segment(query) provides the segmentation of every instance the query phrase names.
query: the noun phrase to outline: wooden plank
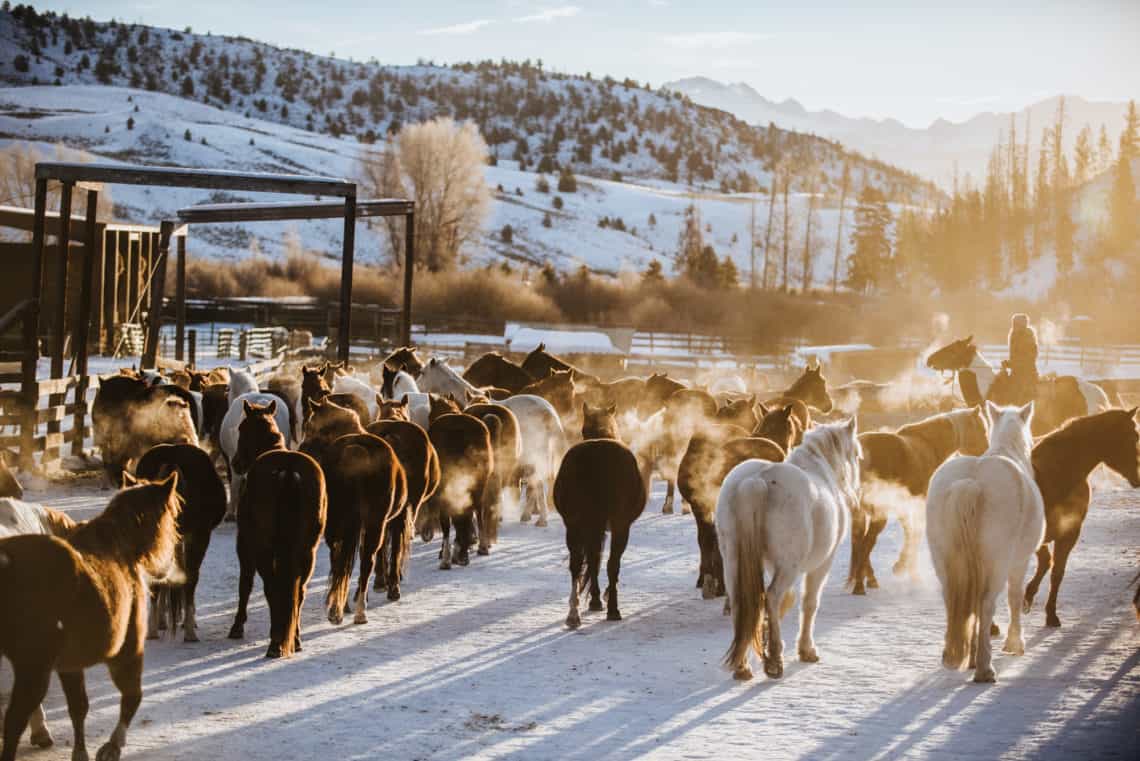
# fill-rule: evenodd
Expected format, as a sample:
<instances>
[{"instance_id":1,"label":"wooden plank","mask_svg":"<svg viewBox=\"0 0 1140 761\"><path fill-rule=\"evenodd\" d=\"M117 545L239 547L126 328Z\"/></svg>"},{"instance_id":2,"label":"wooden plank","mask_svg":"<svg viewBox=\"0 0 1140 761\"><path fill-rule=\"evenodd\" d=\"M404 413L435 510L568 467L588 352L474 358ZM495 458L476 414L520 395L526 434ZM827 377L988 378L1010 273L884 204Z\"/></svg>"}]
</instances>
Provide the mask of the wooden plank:
<instances>
[{"instance_id":1,"label":"wooden plank","mask_svg":"<svg viewBox=\"0 0 1140 761\"><path fill-rule=\"evenodd\" d=\"M279 221L319 219L336 219L344 217L344 202L335 200L300 203L283 202L204 204L180 209L177 213L178 220L190 224L246 222ZM382 217L408 215L414 208L414 202L401 199L375 199L357 202L357 217Z\"/></svg>"},{"instance_id":2,"label":"wooden plank","mask_svg":"<svg viewBox=\"0 0 1140 761\"><path fill-rule=\"evenodd\" d=\"M345 197L356 194L356 184L345 179L308 175L275 174L134 165L112 165L96 163L39 162L36 166L36 180L54 179L63 182L102 182L123 184L268 192Z\"/></svg>"}]
</instances>

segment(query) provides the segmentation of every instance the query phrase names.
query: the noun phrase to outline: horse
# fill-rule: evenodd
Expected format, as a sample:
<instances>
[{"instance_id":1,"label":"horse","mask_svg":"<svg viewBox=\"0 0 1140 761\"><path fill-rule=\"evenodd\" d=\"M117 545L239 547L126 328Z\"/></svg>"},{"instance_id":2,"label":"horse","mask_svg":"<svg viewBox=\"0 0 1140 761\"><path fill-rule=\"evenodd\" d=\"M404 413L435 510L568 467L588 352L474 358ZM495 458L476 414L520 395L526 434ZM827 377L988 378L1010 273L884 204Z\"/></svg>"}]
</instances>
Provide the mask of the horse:
<instances>
[{"instance_id":1,"label":"horse","mask_svg":"<svg viewBox=\"0 0 1140 761\"><path fill-rule=\"evenodd\" d=\"M391 401L377 398L378 410L377 422L391 420L410 421L409 406L408 396L406 395L399 401Z\"/></svg>"},{"instance_id":2,"label":"horse","mask_svg":"<svg viewBox=\"0 0 1140 761\"><path fill-rule=\"evenodd\" d=\"M332 393L331 387L325 380L322 367L311 368L307 366L302 366L302 377L300 401L300 406L297 417L304 423L308 413L310 401L318 401Z\"/></svg>"},{"instance_id":3,"label":"horse","mask_svg":"<svg viewBox=\"0 0 1140 761\"><path fill-rule=\"evenodd\" d=\"M482 419L492 432L486 416L493 416L498 422L498 435L492 435L494 452L495 478L495 485L499 487L497 497L501 497L502 488L509 486L512 478L516 477L522 442L518 420L514 413L508 408L500 404L490 403L469 404L464 410L465 413ZM500 501L499 506L500 515L503 507Z\"/></svg>"},{"instance_id":4,"label":"horse","mask_svg":"<svg viewBox=\"0 0 1140 761\"><path fill-rule=\"evenodd\" d=\"M564 425L570 425L575 413L578 409L575 404L575 387L571 371L564 371L556 370L545 377L530 384L522 389L518 394L539 396L550 402L557 412Z\"/></svg>"},{"instance_id":5,"label":"horse","mask_svg":"<svg viewBox=\"0 0 1140 761\"><path fill-rule=\"evenodd\" d=\"M566 624L571 630L580 627L579 599L585 581L589 582L589 611L602 611L601 593L598 578L606 530L610 531L610 550L607 565L608 585L606 591L607 621L621 621L617 589L621 559L628 543L630 527L644 510L648 491L649 464L642 465L633 452L617 438L616 407L597 409L583 403L582 441L571 447L563 458L554 482L553 501L565 525L571 583Z\"/></svg>"},{"instance_id":6,"label":"horse","mask_svg":"<svg viewBox=\"0 0 1140 761\"><path fill-rule=\"evenodd\" d=\"M982 457L960 456L943 463L931 478L926 503L927 538L935 570L942 587L947 623L942 661L945 668L960 669L968 662L974 669L974 682L995 682L996 675L991 663L990 631L1001 585L1006 584L1011 621L1002 651L1020 656L1024 651L1020 621L1025 574L1031 557L1045 536L1045 517L1041 492L1033 478L1031 425L1034 403L1019 407L999 407L987 401L985 407L991 430L990 445Z\"/></svg>"},{"instance_id":7,"label":"horse","mask_svg":"<svg viewBox=\"0 0 1140 761\"><path fill-rule=\"evenodd\" d=\"M418 376L422 370L424 365L423 361L413 347L404 346L397 349L392 352L384 359L383 364L393 370L406 372L414 378Z\"/></svg>"},{"instance_id":8,"label":"horse","mask_svg":"<svg viewBox=\"0 0 1140 761\"><path fill-rule=\"evenodd\" d=\"M394 400L403 398L405 395L420 392L417 383L410 374L402 370L391 369L387 364L382 364L382 379L380 395L384 400Z\"/></svg>"},{"instance_id":9,"label":"horse","mask_svg":"<svg viewBox=\"0 0 1140 761\"><path fill-rule=\"evenodd\" d=\"M463 378L442 360L437 357L432 357L423 368L417 381L420 391L452 397L457 400L465 399L467 393L479 394L480 390Z\"/></svg>"},{"instance_id":10,"label":"horse","mask_svg":"<svg viewBox=\"0 0 1140 761\"><path fill-rule=\"evenodd\" d=\"M762 658L766 675L778 679L783 673L781 618L793 601L792 590L802 573L807 577L801 595L801 620L797 650L801 662L817 662L819 658L812 635L823 584L829 574L835 552L847 529L848 514L858 500L860 447L854 417L845 422L822 425L805 434L803 441L781 464L750 459L736 466L724 479L715 512L718 541L723 559L726 589L733 618L734 638L723 660L739 681L752 678L747 652L753 648ZM766 619L768 629L765 653L763 631ZM771 580L765 587L765 572L771 568Z\"/></svg>"},{"instance_id":11,"label":"horse","mask_svg":"<svg viewBox=\"0 0 1140 761\"><path fill-rule=\"evenodd\" d=\"M183 616L184 642L199 642L196 627L196 590L202 564L209 546L212 532L222 521L226 511L227 499L225 487L210 458L201 448L185 444L160 444L146 452L136 465L134 478L153 482L175 471L179 473L177 490L183 504L178 520L179 543L176 551L186 578L179 594ZM169 629L173 635L178 622L176 616L179 606L175 605L175 595L168 585L152 591L151 599L154 611L164 611L170 614ZM161 615L152 614L147 638L157 638Z\"/></svg>"},{"instance_id":12,"label":"horse","mask_svg":"<svg viewBox=\"0 0 1140 761\"><path fill-rule=\"evenodd\" d=\"M762 459L774 462L782 462L790 450L796 429L789 410L781 408L765 415L772 420L763 429L764 436L752 435L745 429L729 424L714 425L692 436L678 468L677 485L682 497L690 504L697 527L697 536L700 561L697 585L706 600L725 594L724 570L715 527L715 508L723 480L736 465L747 459Z\"/></svg>"},{"instance_id":13,"label":"horse","mask_svg":"<svg viewBox=\"0 0 1140 761\"><path fill-rule=\"evenodd\" d=\"M228 395L228 383L211 383L201 387L203 416L201 442L212 448L215 452L220 449L220 437L221 425L229 408Z\"/></svg>"},{"instance_id":14,"label":"horse","mask_svg":"<svg viewBox=\"0 0 1140 761\"><path fill-rule=\"evenodd\" d=\"M597 377L583 371L562 359L546 351L546 346L544 342L526 355L521 367L536 380L541 380L556 371L570 371L575 382L594 384L600 382Z\"/></svg>"},{"instance_id":15,"label":"horse","mask_svg":"<svg viewBox=\"0 0 1140 761\"><path fill-rule=\"evenodd\" d=\"M0 619L0 652L11 661L16 674L11 701L4 717L4 733L0 761L14 761L18 742L34 710L42 703L53 670L59 674L74 732L72 759L86 759L85 720L88 708L84 669L106 662L112 681L121 694L119 720L107 743L96 754L100 761L118 761L126 741L127 730L141 702L144 641L147 613L145 577L162 578L172 570L177 538L176 522L180 507L176 473L158 483L146 483L119 491L100 515L73 528L67 540L45 535L22 535L0 540L0 610L20 612Z\"/></svg>"},{"instance_id":16,"label":"horse","mask_svg":"<svg viewBox=\"0 0 1140 761\"><path fill-rule=\"evenodd\" d=\"M510 410L517 418L521 441L517 472L507 477L511 486L522 481L526 483L526 499L522 506L521 521L529 521L532 513L539 514L535 526L542 527L547 526L548 494L558 468L558 463L567 444L562 422L553 405L541 397L530 395L516 395L498 403Z\"/></svg>"},{"instance_id":17,"label":"horse","mask_svg":"<svg viewBox=\"0 0 1140 761\"><path fill-rule=\"evenodd\" d=\"M433 519L438 521L442 534L439 569L450 569L454 560L450 535L453 521L456 531L454 562L461 566L469 565L469 549L475 543L476 519L479 523L481 550L489 547L488 533L493 533L492 525L497 522L496 508L487 498L487 486L495 471L494 451L489 430L481 419L468 414L449 412L432 419L428 431L431 442L438 454L441 470L441 484L421 513L421 535Z\"/></svg>"},{"instance_id":18,"label":"horse","mask_svg":"<svg viewBox=\"0 0 1140 761\"><path fill-rule=\"evenodd\" d=\"M39 534L66 538L76 526L75 522L65 514L43 505L21 501L22 491L13 476L0 492L0 539L25 534ZM38 705L31 714L30 720L31 730L30 741L33 746L44 748L51 747L54 742L46 723L46 718L42 705ZM11 476L0 457L0 464L3 468L2 472ZM18 488L13 490L12 483Z\"/></svg>"},{"instance_id":19,"label":"horse","mask_svg":"<svg viewBox=\"0 0 1140 761\"><path fill-rule=\"evenodd\" d=\"M1056 612L1058 592L1065 573L1068 558L1076 543L1089 508L1090 496L1088 476L1097 465L1103 463L1126 479L1133 488L1140 487L1140 473L1138 469L1138 434L1135 419L1137 408L1130 410L1113 410L1075 419L1037 442L1032 451L1033 474L1044 503L1046 527L1044 541L1037 551L1038 568L1025 590L1023 612L1028 613L1045 574L1052 567L1050 590L1046 606L1046 627L1060 627L1060 621ZM1053 543L1053 553L1049 549L1049 543Z\"/></svg>"},{"instance_id":20,"label":"horse","mask_svg":"<svg viewBox=\"0 0 1140 761\"><path fill-rule=\"evenodd\" d=\"M239 595L237 612L228 636L232 639L242 639L255 569L261 577L270 615L270 643L266 652L266 658L288 657L301 649L300 616L308 582L314 569L318 543L325 525L327 504L324 477L321 467L308 455L287 449L275 417L276 400L260 407L244 399L235 464L249 474L241 495L238 516L237 551L239 562Z\"/></svg>"},{"instance_id":21,"label":"horse","mask_svg":"<svg viewBox=\"0 0 1140 761\"><path fill-rule=\"evenodd\" d=\"M826 379L822 374L821 366L817 363L814 367L806 366L802 374L786 389L776 397L764 401L767 406L791 404L795 405L795 414L802 430L806 431L811 425L810 406L815 408L826 414L833 410L833 402L828 392Z\"/></svg>"},{"instance_id":22,"label":"horse","mask_svg":"<svg viewBox=\"0 0 1140 761\"><path fill-rule=\"evenodd\" d=\"M644 382L644 395L637 405L636 410L639 417L646 418L663 408L667 399L675 393L686 388L684 384L663 374L652 373Z\"/></svg>"},{"instance_id":23,"label":"horse","mask_svg":"<svg viewBox=\"0 0 1140 761\"><path fill-rule=\"evenodd\" d=\"M406 420L396 419L381 419L366 426L366 432L384 440L391 446L405 473L407 493L407 511L394 519L385 534L386 544L381 546L381 570L377 572L374 588L377 592L385 585L388 599L392 601L400 600L401 595L399 586L410 555L410 543L421 506L438 490L441 479L441 470L438 455L427 434L421 427Z\"/></svg>"},{"instance_id":24,"label":"horse","mask_svg":"<svg viewBox=\"0 0 1140 761\"><path fill-rule=\"evenodd\" d=\"M375 389L366 381L351 375L339 375L332 384L332 394L351 394L360 400L366 407L366 417L369 422L377 416L376 395Z\"/></svg>"},{"instance_id":25,"label":"horse","mask_svg":"<svg viewBox=\"0 0 1140 761\"><path fill-rule=\"evenodd\" d=\"M489 352L481 356L470 365L463 374L463 378L475 387L493 387L506 389L512 393L520 393L524 387L534 382L535 378L519 365L502 356L499 352Z\"/></svg>"},{"instance_id":26,"label":"horse","mask_svg":"<svg viewBox=\"0 0 1140 761\"><path fill-rule=\"evenodd\" d=\"M301 450L318 459L325 474L328 494L328 516L325 537L330 553L330 570L326 609L329 621L337 625L342 622L348 595L348 586L358 548L360 556L360 574L355 597L354 624L367 623L367 586L376 564L377 553L387 540L389 531L398 532L399 537L392 537L390 574L403 569L403 556L408 544L418 505L410 503L407 475L391 443L364 430L356 412L323 399L310 405L311 414L306 422L305 441ZM389 599L398 597L398 584L389 586Z\"/></svg>"},{"instance_id":27,"label":"horse","mask_svg":"<svg viewBox=\"0 0 1140 761\"><path fill-rule=\"evenodd\" d=\"M681 389L669 396L660 412L660 424L652 435L655 436L652 449L655 468L666 479L666 493L662 509L662 514L672 514L674 510L674 493L680 461L692 435L704 429L716 421L717 411L717 401L707 392L701 389ZM682 502L682 514L689 513L689 507Z\"/></svg>"},{"instance_id":28,"label":"horse","mask_svg":"<svg viewBox=\"0 0 1140 761\"><path fill-rule=\"evenodd\" d=\"M940 372L951 372L956 376L963 399L970 405L980 404L984 400L990 400L1000 404L1012 401L1016 390L1009 374L994 367L981 355L972 335L964 339L956 340L933 352L926 359L927 368ZM1035 404L1033 435L1039 436L1050 432L1071 417L1095 414L1111 408L1111 402L1103 389L1094 383L1075 376L1041 377L1034 400Z\"/></svg>"},{"instance_id":29,"label":"horse","mask_svg":"<svg viewBox=\"0 0 1140 761\"><path fill-rule=\"evenodd\" d=\"M853 516L851 531L851 561L847 584L855 595L864 595L866 587L878 588L871 562L871 553L892 512L896 513L904 531L904 545L894 569L896 573L908 572L914 577L919 537L910 512L905 506L894 504L898 497L889 493L879 494L872 485L878 483L896 486L915 498L924 498L932 475L937 468L956 452L979 457L988 447L987 419L979 406L941 414L901 427L895 432L870 432L859 435L864 454L861 478L864 490Z\"/></svg>"},{"instance_id":30,"label":"horse","mask_svg":"<svg viewBox=\"0 0 1140 761\"><path fill-rule=\"evenodd\" d=\"M260 392L260 387L258 382L251 372L245 369L231 367L228 370L229 379L228 383L229 387L229 396L227 402L231 407L237 399L245 394L250 393L256 393Z\"/></svg>"},{"instance_id":31,"label":"horse","mask_svg":"<svg viewBox=\"0 0 1140 761\"><path fill-rule=\"evenodd\" d=\"M10 453L7 449L0 452L0 497L9 497L17 499L22 499L24 494L22 487L15 475L10 469L8 460Z\"/></svg>"},{"instance_id":32,"label":"horse","mask_svg":"<svg viewBox=\"0 0 1140 761\"><path fill-rule=\"evenodd\" d=\"M760 418L757 414L756 395L751 395L744 398L730 400L718 409L713 419L718 423L737 426L746 430L750 431L760 424ZM762 406L760 414L767 414L767 408Z\"/></svg>"},{"instance_id":33,"label":"horse","mask_svg":"<svg viewBox=\"0 0 1140 761\"><path fill-rule=\"evenodd\" d=\"M639 405L646 396L646 380L638 377L627 377L608 382L601 382L587 386L582 398L594 406L605 406L611 404L615 406L619 420L624 416L632 413L636 414Z\"/></svg>"},{"instance_id":34,"label":"horse","mask_svg":"<svg viewBox=\"0 0 1140 761\"><path fill-rule=\"evenodd\" d=\"M154 386L139 378L129 375L116 375L99 379L97 392L92 408L92 418L95 445L101 452L105 475L110 486L117 488L121 481L122 472L154 445L162 443L198 444L198 434L192 415L187 391L169 384Z\"/></svg>"},{"instance_id":35,"label":"horse","mask_svg":"<svg viewBox=\"0 0 1140 761\"><path fill-rule=\"evenodd\" d=\"M291 420L286 404L280 403L276 395L258 392L250 392L233 399L222 421L219 434L220 446L229 472L230 488L226 519L232 520L237 512L245 476L245 467L252 463L252 459L240 466L234 462L238 451L240 425L250 405L271 406L278 429L283 433L290 430Z\"/></svg>"}]
</instances>

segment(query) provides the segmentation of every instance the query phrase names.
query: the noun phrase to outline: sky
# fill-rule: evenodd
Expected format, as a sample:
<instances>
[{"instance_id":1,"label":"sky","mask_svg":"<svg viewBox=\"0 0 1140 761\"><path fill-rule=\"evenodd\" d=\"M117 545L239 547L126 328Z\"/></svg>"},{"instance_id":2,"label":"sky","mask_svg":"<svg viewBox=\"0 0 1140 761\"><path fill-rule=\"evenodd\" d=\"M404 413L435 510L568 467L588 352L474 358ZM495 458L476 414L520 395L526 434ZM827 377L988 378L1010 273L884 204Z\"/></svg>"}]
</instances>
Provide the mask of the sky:
<instances>
[{"instance_id":1,"label":"sky","mask_svg":"<svg viewBox=\"0 0 1140 761\"><path fill-rule=\"evenodd\" d=\"M725 82L744 82L771 99L794 98L811 110L828 108L847 115L897 119L911 127L925 127L938 117L957 122L983 111L1012 111L1061 92L1096 100L1140 98L1140 0L1038 0L911 2L801 0L797 2L690 0L423 0L415 3L384 0L327 0L323 2L280 0L71 0L33 5L75 15L250 37L270 43L353 59L405 65L422 59L442 63L486 59L541 59L547 68L570 73L628 77L655 85L688 76L705 76Z\"/></svg>"}]
</instances>

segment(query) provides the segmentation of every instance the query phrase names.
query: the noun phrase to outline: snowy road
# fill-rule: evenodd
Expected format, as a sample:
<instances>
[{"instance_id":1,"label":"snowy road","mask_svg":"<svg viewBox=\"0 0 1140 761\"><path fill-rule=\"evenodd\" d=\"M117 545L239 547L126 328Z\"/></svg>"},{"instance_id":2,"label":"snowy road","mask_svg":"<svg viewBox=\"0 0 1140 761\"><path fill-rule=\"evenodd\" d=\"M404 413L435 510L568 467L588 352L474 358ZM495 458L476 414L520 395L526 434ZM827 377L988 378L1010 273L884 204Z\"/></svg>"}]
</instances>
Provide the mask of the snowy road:
<instances>
[{"instance_id":1,"label":"snowy road","mask_svg":"<svg viewBox=\"0 0 1140 761\"><path fill-rule=\"evenodd\" d=\"M695 587L695 528L690 516L660 516L661 489L635 526L622 571L622 623L608 623L602 614L585 614L581 631L564 629L568 585L561 525L556 518L546 530L510 521L490 558L474 557L469 569L436 570L436 545L417 544L402 601L391 605L375 594L368 625L331 627L321 613L328 559L323 546L304 616L305 651L289 661L265 660L268 615L257 583L245 642L225 640L234 607L237 574L232 523L215 532L199 593L200 644L164 640L148 644L144 700L129 737L125 758L132 759L409 759L433 758L594 759L601 757L818 759L931 758L1140 758L1140 627L1131 611L1126 585L1140 566L1140 491L1099 492L1061 590L1062 630L1046 630L1040 604L1028 618L1026 657L996 656L999 683L983 688L939 667L943 614L928 559L922 558L925 580L917 586L889 577L902 532L892 523L874 555L884 587L861 599L842 591L847 565L846 542L823 595L816 636L822 662L808 666L789 659L784 679L735 683L718 664L731 633L719 601L703 601ZM88 740L97 748L113 727L119 698L100 667L89 672ZM84 480L28 494L86 518L101 507L107 495ZM59 687L54 682L46 705L58 747L46 752L23 746L18 758L48 761L69 758L71 732Z\"/></svg>"}]
</instances>

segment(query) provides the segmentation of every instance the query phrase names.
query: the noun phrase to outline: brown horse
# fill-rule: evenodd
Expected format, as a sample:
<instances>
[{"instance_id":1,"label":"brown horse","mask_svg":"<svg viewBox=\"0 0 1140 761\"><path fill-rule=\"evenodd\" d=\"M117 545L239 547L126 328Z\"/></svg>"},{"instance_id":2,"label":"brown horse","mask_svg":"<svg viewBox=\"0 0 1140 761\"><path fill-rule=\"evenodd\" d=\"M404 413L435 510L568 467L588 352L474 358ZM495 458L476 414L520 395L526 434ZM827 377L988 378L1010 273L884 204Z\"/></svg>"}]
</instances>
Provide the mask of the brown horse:
<instances>
[{"instance_id":1,"label":"brown horse","mask_svg":"<svg viewBox=\"0 0 1140 761\"><path fill-rule=\"evenodd\" d=\"M504 357L499 352L490 352L481 356L472 363L463 374L463 378L476 387L493 387L506 389L513 394L521 393L523 388L534 382L535 378L521 366Z\"/></svg>"},{"instance_id":2,"label":"brown horse","mask_svg":"<svg viewBox=\"0 0 1140 761\"><path fill-rule=\"evenodd\" d=\"M227 497L225 487L209 456L200 448L185 444L161 444L151 449L140 459L135 471L136 478L154 482L174 471L179 473L177 491L184 504L178 520L179 542L177 550L186 581L176 595L169 585L152 591L153 611L147 638L157 637L162 621L158 610L169 613L169 628L173 636L178 623L177 616L180 609L183 615L184 642L197 642L196 621L196 590L202 564L209 546L212 532L221 522L226 511Z\"/></svg>"},{"instance_id":3,"label":"brown horse","mask_svg":"<svg viewBox=\"0 0 1140 761\"><path fill-rule=\"evenodd\" d=\"M925 497L931 476L954 452L979 457L988 447L987 419L980 407L974 407L941 414L901 427L895 432L867 432L858 437L864 453L861 479L863 490L859 505L854 512L851 529L851 562L847 583L856 595L865 595L865 586L876 589L878 585L871 563L871 553L891 514L896 512L904 531L904 545L894 569L896 573L908 572L914 574L920 534L915 530L911 515L906 505L897 504L899 496L892 487L896 487L917 500Z\"/></svg>"},{"instance_id":4,"label":"brown horse","mask_svg":"<svg viewBox=\"0 0 1140 761\"><path fill-rule=\"evenodd\" d=\"M632 412L636 413L638 406L646 396L646 380L638 377L627 377L608 382L601 382L594 384L586 384L583 396L583 400L596 407L600 406L615 405L618 417Z\"/></svg>"},{"instance_id":5,"label":"brown horse","mask_svg":"<svg viewBox=\"0 0 1140 761\"><path fill-rule=\"evenodd\" d=\"M683 498L689 502L696 523L700 563L697 585L705 599L722 596L725 591L723 561L719 549L714 519L721 484L729 471L745 459L763 459L775 462L783 461L791 446L797 428L789 408L781 408L767 414L759 426L767 437L763 437L734 425L719 424L693 434L678 469L678 488Z\"/></svg>"},{"instance_id":6,"label":"brown horse","mask_svg":"<svg viewBox=\"0 0 1140 761\"><path fill-rule=\"evenodd\" d=\"M389 354L384 360L384 365L394 370L407 372L414 377L417 377L423 369L424 363L414 348L405 346L397 349Z\"/></svg>"},{"instance_id":7,"label":"brown horse","mask_svg":"<svg viewBox=\"0 0 1140 761\"><path fill-rule=\"evenodd\" d=\"M666 481L666 494L662 509L662 514L672 514L674 510L674 497L678 468L691 436L716 423L718 405L712 395L701 389L682 388L669 396L660 415L661 426L653 443L652 452L655 468ZM682 513L689 513L689 506L682 502Z\"/></svg>"},{"instance_id":8,"label":"brown horse","mask_svg":"<svg viewBox=\"0 0 1140 761\"><path fill-rule=\"evenodd\" d=\"M9 458L10 454L7 449L0 452L0 497L9 497L17 499L23 499L23 490L21 485L9 467Z\"/></svg>"},{"instance_id":9,"label":"brown horse","mask_svg":"<svg viewBox=\"0 0 1140 761\"><path fill-rule=\"evenodd\" d=\"M381 419L365 427L367 432L384 440L391 446L405 473L407 489L406 509L391 521L385 533L385 543L381 548L381 570L377 572L374 589L378 591L385 584L388 599L394 601L401 598L399 583L405 571L415 524L420 508L438 489L441 479L441 471L438 456L426 432L419 426L406 420L396 419Z\"/></svg>"},{"instance_id":10,"label":"brown horse","mask_svg":"<svg viewBox=\"0 0 1140 761\"><path fill-rule=\"evenodd\" d=\"M378 412L377 421L395 420L410 421L410 417L408 409L409 403L406 394L400 401L391 401L385 400L378 394L376 400Z\"/></svg>"},{"instance_id":11,"label":"brown horse","mask_svg":"<svg viewBox=\"0 0 1140 761\"><path fill-rule=\"evenodd\" d=\"M1069 556L1076 543L1089 508L1090 492L1087 477L1097 465L1103 463L1126 479L1133 488L1140 487L1140 469L1138 465L1138 444L1140 440L1135 419L1137 408L1129 410L1114 410L1075 419L1039 441L1031 452L1034 474L1045 504L1046 530L1044 542L1037 553L1038 565L1036 573L1026 588L1023 609L1028 613L1045 574L1052 567L1050 590L1045 609L1047 627L1060 627L1056 610L1058 594ZM1048 546L1051 541L1054 547L1051 554Z\"/></svg>"},{"instance_id":12,"label":"brown horse","mask_svg":"<svg viewBox=\"0 0 1140 761\"><path fill-rule=\"evenodd\" d=\"M276 400L262 407L243 402L245 417L240 424L235 466L248 469L238 513L237 551L239 560L239 593L238 608L228 637L242 639L255 570L261 576L270 614L270 643L266 653L268 658L287 657L301 650L300 616L308 583L314 569L317 548L326 517L325 483L321 467L308 455L286 449L284 436L277 426L274 417Z\"/></svg>"},{"instance_id":13,"label":"brown horse","mask_svg":"<svg viewBox=\"0 0 1140 761\"><path fill-rule=\"evenodd\" d=\"M493 441L494 455L494 485L498 493L495 498L501 498L501 493L504 489L511 492L515 502L518 502L518 483L517 474L522 442L518 419L510 409L500 404L488 403L469 404L464 410L465 413L480 418L487 424L487 415L493 416L498 422L498 431L497 440ZM498 507L501 516L503 506L500 500ZM491 427L488 423L489 433Z\"/></svg>"},{"instance_id":14,"label":"brown horse","mask_svg":"<svg viewBox=\"0 0 1140 761\"><path fill-rule=\"evenodd\" d=\"M833 405L821 367L817 363L815 367L808 366L792 385L775 397L764 401L767 406L793 404L796 416L802 431L806 431L811 425L810 407L814 407L824 413L832 412Z\"/></svg>"},{"instance_id":15,"label":"brown horse","mask_svg":"<svg viewBox=\"0 0 1140 761\"><path fill-rule=\"evenodd\" d=\"M568 362L546 351L546 343L541 343L527 355L522 364L522 368L536 380L541 380L556 371L571 371L573 379L576 383L595 384L601 381L595 376L584 372Z\"/></svg>"},{"instance_id":16,"label":"brown horse","mask_svg":"<svg viewBox=\"0 0 1140 761\"><path fill-rule=\"evenodd\" d=\"M589 611L602 611L601 592L598 579L606 530L611 531L610 550L607 566L608 585L606 590L607 620L621 620L617 590L621 559L628 543L630 527L643 511L646 503L649 472L649 464L642 466L632 451L615 438L618 428L613 416L615 408L597 409L583 403L583 441L570 448L562 460L553 488L554 503L565 524L571 582L567 626L572 629L580 627L579 598L583 591L583 573L589 582Z\"/></svg>"},{"instance_id":17,"label":"brown horse","mask_svg":"<svg viewBox=\"0 0 1140 761\"><path fill-rule=\"evenodd\" d=\"M729 401L719 408L714 418L719 424L734 425L744 429L750 431L760 424L760 418L757 414L756 398L753 394L748 397ZM761 414L767 414L767 408L761 406Z\"/></svg>"},{"instance_id":18,"label":"brown horse","mask_svg":"<svg viewBox=\"0 0 1140 761\"><path fill-rule=\"evenodd\" d=\"M554 370L549 375L526 386L518 393L538 396L550 402L566 426L574 417L578 409L575 403L575 384L570 370Z\"/></svg>"},{"instance_id":19,"label":"brown horse","mask_svg":"<svg viewBox=\"0 0 1140 761\"><path fill-rule=\"evenodd\" d=\"M97 754L99 761L117 761L126 742L126 733L142 699L142 674L147 612L145 575L160 579L173 569L179 507L176 473L161 482L142 484L117 492L101 515L76 527L67 541L47 535L23 535L0 540L0 609L6 612L0 623L0 653L11 661L16 675L12 697L4 717L4 735L0 761L14 761L19 740L33 711L42 703L53 670L58 672L74 730L72 759L86 759L85 720L88 708L84 669L106 662L112 681L121 694L119 720L113 733Z\"/></svg>"},{"instance_id":20,"label":"brown horse","mask_svg":"<svg viewBox=\"0 0 1140 761\"><path fill-rule=\"evenodd\" d=\"M487 425L480 419L472 415L449 412L433 417L428 432L430 439L438 454L442 473L441 484L422 512L421 535L432 521L438 521L442 534L440 569L450 569L453 561L453 552L450 535L453 521L456 531L454 562L461 566L469 565L469 549L476 541L476 520L480 528L481 549L488 549L493 524L498 524L497 507L488 498L488 486L495 472L494 448Z\"/></svg>"},{"instance_id":21,"label":"brown horse","mask_svg":"<svg viewBox=\"0 0 1140 761\"><path fill-rule=\"evenodd\" d=\"M301 404L301 408L307 419L310 401L318 401L331 394L331 387L324 377L322 367L312 368L302 365Z\"/></svg>"}]
</instances>

